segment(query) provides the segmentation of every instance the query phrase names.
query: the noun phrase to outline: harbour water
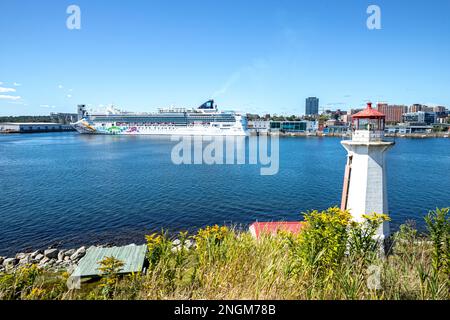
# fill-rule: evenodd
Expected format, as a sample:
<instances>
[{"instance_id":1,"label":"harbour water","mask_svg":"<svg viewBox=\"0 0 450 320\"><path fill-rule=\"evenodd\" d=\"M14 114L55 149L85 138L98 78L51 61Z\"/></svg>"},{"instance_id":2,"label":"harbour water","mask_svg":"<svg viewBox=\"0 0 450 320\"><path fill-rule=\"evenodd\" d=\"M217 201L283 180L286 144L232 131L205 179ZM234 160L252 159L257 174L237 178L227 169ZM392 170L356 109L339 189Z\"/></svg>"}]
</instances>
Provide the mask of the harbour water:
<instances>
[{"instance_id":1,"label":"harbour water","mask_svg":"<svg viewBox=\"0 0 450 320\"><path fill-rule=\"evenodd\" d=\"M280 154L278 175L260 176L260 165L174 165L171 160L171 151L175 143L166 138L143 136L92 136L73 133L46 133L29 135L0 135L0 256L49 246L70 247L100 243L119 244L144 241L143 235L163 229L170 231L192 230L210 224L232 224L244 227L255 220L300 220L301 213L311 209L324 209L339 204L340 200L346 154L338 138L280 138L279 148ZM389 203L393 229L407 220L415 220L419 229L424 229L423 217L428 211L438 207L450 206L450 139L397 139L395 147L387 153Z\"/></svg>"}]
</instances>

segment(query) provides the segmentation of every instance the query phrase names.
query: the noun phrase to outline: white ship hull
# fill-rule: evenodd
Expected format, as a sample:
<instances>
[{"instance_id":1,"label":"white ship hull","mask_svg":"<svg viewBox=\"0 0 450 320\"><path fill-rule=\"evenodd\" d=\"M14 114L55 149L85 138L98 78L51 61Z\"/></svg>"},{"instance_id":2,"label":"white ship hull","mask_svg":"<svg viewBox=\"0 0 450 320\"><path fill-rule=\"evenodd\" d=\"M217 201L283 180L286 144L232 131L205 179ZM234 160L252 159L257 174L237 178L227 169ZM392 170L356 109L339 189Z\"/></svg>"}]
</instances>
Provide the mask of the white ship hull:
<instances>
[{"instance_id":1,"label":"white ship hull","mask_svg":"<svg viewBox=\"0 0 450 320\"><path fill-rule=\"evenodd\" d=\"M93 126L82 120L71 125L80 133L85 134L125 135L177 135L184 136L182 135L205 136L247 136L249 135L248 131L242 127L198 126L183 127L169 126L147 126L139 127L119 126L121 127L113 126Z\"/></svg>"}]
</instances>

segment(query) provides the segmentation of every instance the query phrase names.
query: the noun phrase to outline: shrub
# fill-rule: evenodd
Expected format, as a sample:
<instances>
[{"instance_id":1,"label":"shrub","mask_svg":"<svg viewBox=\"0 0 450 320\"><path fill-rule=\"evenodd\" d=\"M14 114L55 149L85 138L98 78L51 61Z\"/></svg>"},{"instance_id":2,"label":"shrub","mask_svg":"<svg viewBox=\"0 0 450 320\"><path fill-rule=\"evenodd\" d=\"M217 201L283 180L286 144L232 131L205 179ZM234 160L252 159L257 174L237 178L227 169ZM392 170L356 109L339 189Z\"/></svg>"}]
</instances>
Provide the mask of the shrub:
<instances>
[{"instance_id":1,"label":"shrub","mask_svg":"<svg viewBox=\"0 0 450 320\"><path fill-rule=\"evenodd\" d=\"M208 226L204 229L199 229L196 235L193 237L196 244L196 250L198 254L199 259L201 263L212 262L216 259L222 259L226 253L226 249L221 247L221 245L228 236L232 235L228 227L224 226L219 227L217 224L213 226Z\"/></svg>"},{"instance_id":2,"label":"shrub","mask_svg":"<svg viewBox=\"0 0 450 320\"><path fill-rule=\"evenodd\" d=\"M21 299L27 296L33 290L33 286L36 280L43 272L34 264L30 266L24 266L17 269L11 274L6 274L0 275L0 299Z\"/></svg>"},{"instance_id":3,"label":"shrub","mask_svg":"<svg viewBox=\"0 0 450 320\"><path fill-rule=\"evenodd\" d=\"M414 251L418 237L418 231L416 230L414 221L408 221L404 224L400 225L399 229L393 236L393 253L401 256L405 258L411 258L411 252Z\"/></svg>"},{"instance_id":4,"label":"shrub","mask_svg":"<svg viewBox=\"0 0 450 320\"><path fill-rule=\"evenodd\" d=\"M358 223L353 221L349 223L348 234L349 253L358 258L361 258L366 261L372 259L373 255L379 252L379 248L383 245L376 236L376 232L385 221L389 221L391 219L385 214L372 213L374 214L363 215L364 222Z\"/></svg>"},{"instance_id":5,"label":"shrub","mask_svg":"<svg viewBox=\"0 0 450 320\"><path fill-rule=\"evenodd\" d=\"M429 212L425 219L429 233L433 244L432 259L432 265L435 273L442 272L448 276L450 276L450 221L449 212L450 208L444 208L442 209L438 209Z\"/></svg>"},{"instance_id":6,"label":"shrub","mask_svg":"<svg viewBox=\"0 0 450 320\"><path fill-rule=\"evenodd\" d=\"M336 207L330 208L325 211L319 212L317 210L304 214L305 227L300 234L298 249L299 257L304 265L315 268L320 272L331 271L336 267L344 256L346 250L348 238L347 228L350 222L351 217L348 211L343 211Z\"/></svg>"},{"instance_id":7,"label":"shrub","mask_svg":"<svg viewBox=\"0 0 450 320\"><path fill-rule=\"evenodd\" d=\"M219 227L218 225L213 225L215 226L208 226L204 229L199 229L197 233L198 234L194 236L194 238L197 244L197 246L202 246L206 244L215 245L219 245L229 233L229 231L228 227L224 226Z\"/></svg>"},{"instance_id":8,"label":"shrub","mask_svg":"<svg viewBox=\"0 0 450 320\"><path fill-rule=\"evenodd\" d=\"M150 235L146 235L145 237L147 241L148 253L147 255L150 267L155 267L162 258L166 258L170 255L172 247L172 242L168 239L167 235L164 231L160 234L154 233Z\"/></svg>"},{"instance_id":9,"label":"shrub","mask_svg":"<svg viewBox=\"0 0 450 320\"><path fill-rule=\"evenodd\" d=\"M376 239L376 233L381 224L389 219L388 215L375 213L363 216L364 222L356 222L352 220L349 212L335 207L322 212L314 211L304 214L305 227L299 235L297 241L291 242L291 246L304 266L310 267L320 274L330 276L348 254L354 258L370 261L378 251L380 245L378 239Z\"/></svg>"},{"instance_id":10,"label":"shrub","mask_svg":"<svg viewBox=\"0 0 450 320\"><path fill-rule=\"evenodd\" d=\"M102 273L102 280L100 286L102 289L102 294L105 299L109 299L112 298L118 281L118 276L119 272L123 269L124 263L120 260L119 260L114 257L106 257L98 263L101 266L97 269Z\"/></svg>"}]
</instances>

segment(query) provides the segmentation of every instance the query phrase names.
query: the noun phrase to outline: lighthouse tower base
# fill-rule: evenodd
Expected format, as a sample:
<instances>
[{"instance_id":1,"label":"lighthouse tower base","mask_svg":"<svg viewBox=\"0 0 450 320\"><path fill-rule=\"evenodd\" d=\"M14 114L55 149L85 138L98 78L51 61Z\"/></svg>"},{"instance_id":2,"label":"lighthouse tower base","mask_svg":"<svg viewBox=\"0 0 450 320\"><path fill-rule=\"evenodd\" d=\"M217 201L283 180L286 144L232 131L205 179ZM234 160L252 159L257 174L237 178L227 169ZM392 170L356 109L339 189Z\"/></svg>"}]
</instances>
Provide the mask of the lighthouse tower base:
<instances>
[{"instance_id":1,"label":"lighthouse tower base","mask_svg":"<svg viewBox=\"0 0 450 320\"><path fill-rule=\"evenodd\" d=\"M395 143L381 140L375 141L370 141L370 139L353 139L340 142L348 152L348 158L344 183L341 208L349 211L356 222L361 222L364 220L363 215L369 215L374 213L383 214L388 214L388 204L386 186L386 177L385 152ZM380 227L376 235L377 239L381 242L390 235L389 222L384 222Z\"/></svg>"}]
</instances>

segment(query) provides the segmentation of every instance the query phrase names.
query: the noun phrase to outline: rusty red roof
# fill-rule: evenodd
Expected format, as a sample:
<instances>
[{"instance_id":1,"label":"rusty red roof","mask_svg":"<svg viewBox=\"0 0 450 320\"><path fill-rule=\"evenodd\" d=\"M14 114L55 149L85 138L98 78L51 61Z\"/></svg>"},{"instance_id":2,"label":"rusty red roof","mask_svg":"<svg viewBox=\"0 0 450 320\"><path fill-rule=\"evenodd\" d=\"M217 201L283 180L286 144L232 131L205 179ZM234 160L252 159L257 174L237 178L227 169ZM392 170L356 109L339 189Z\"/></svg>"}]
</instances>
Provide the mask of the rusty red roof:
<instances>
[{"instance_id":1,"label":"rusty red roof","mask_svg":"<svg viewBox=\"0 0 450 320\"><path fill-rule=\"evenodd\" d=\"M367 108L353 115L352 114L352 118L385 118L385 114L382 113L377 110L373 109L372 108L372 103L368 102L370 103L367 103Z\"/></svg>"},{"instance_id":2,"label":"rusty red roof","mask_svg":"<svg viewBox=\"0 0 450 320\"><path fill-rule=\"evenodd\" d=\"M275 235L279 232L277 231L282 231L289 232L295 234L299 233L303 226L304 222L256 222L250 225L249 230L254 237L258 239L263 233Z\"/></svg>"}]
</instances>

